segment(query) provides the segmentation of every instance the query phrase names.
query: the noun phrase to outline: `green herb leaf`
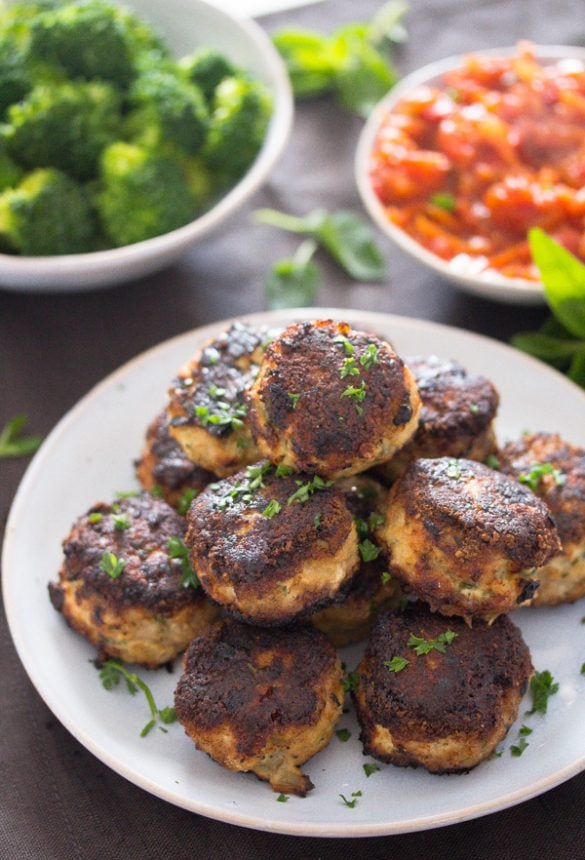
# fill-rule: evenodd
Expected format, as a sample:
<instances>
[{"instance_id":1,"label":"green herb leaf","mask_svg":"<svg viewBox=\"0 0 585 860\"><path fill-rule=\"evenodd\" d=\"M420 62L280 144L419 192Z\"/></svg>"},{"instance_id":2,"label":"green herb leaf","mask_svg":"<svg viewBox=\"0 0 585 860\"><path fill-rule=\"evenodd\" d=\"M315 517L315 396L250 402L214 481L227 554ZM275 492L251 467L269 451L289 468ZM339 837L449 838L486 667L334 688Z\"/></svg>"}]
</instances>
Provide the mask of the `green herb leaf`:
<instances>
[{"instance_id":1,"label":"green herb leaf","mask_svg":"<svg viewBox=\"0 0 585 860\"><path fill-rule=\"evenodd\" d=\"M350 671L344 679L343 678L342 685L344 692L350 692L354 691L358 688L359 682L359 676L357 671Z\"/></svg>"},{"instance_id":2,"label":"green herb leaf","mask_svg":"<svg viewBox=\"0 0 585 860\"><path fill-rule=\"evenodd\" d=\"M340 369L340 376L342 380L350 376L358 376L360 372L359 368L356 363L356 360L354 356L347 356L344 360Z\"/></svg>"},{"instance_id":3,"label":"green herb leaf","mask_svg":"<svg viewBox=\"0 0 585 860\"><path fill-rule=\"evenodd\" d=\"M548 702L550 697L558 692L559 684L555 682L552 675L548 669L541 672L535 672L530 682L530 689L532 697L532 709L526 712L529 715L536 713L547 714Z\"/></svg>"},{"instance_id":4,"label":"green herb leaf","mask_svg":"<svg viewBox=\"0 0 585 860\"><path fill-rule=\"evenodd\" d=\"M191 564L190 559L189 551L183 542L179 537L170 537L167 542L167 550L169 558L174 559L179 559L182 571L181 578L181 585L184 587L198 588L200 584L196 573Z\"/></svg>"},{"instance_id":5,"label":"green herb leaf","mask_svg":"<svg viewBox=\"0 0 585 860\"><path fill-rule=\"evenodd\" d=\"M339 795L341 798L345 806L349 808L355 808L357 802L357 798L362 796L362 791L357 791L352 793L352 799L350 800L342 794Z\"/></svg>"},{"instance_id":6,"label":"green herb leaf","mask_svg":"<svg viewBox=\"0 0 585 860\"><path fill-rule=\"evenodd\" d=\"M338 62L331 52L329 38L313 31L291 29L279 31L273 35L273 42L286 64L295 97L299 99L311 98L334 90L338 66Z\"/></svg>"},{"instance_id":7,"label":"green herb leaf","mask_svg":"<svg viewBox=\"0 0 585 860\"><path fill-rule=\"evenodd\" d=\"M275 309L300 307L312 305L322 282L321 276L316 264L312 261L312 257L317 247L317 243L311 239L302 243L294 257L280 260L273 264L265 280L265 292L268 308Z\"/></svg>"},{"instance_id":8,"label":"green herb leaf","mask_svg":"<svg viewBox=\"0 0 585 860\"><path fill-rule=\"evenodd\" d=\"M382 662L383 664L389 671L397 673L403 670L410 662L409 660L401 656L394 656L391 660Z\"/></svg>"},{"instance_id":9,"label":"green herb leaf","mask_svg":"<svg viewBox=\"0 0 585 860\"><path fill-rule=\"evenodd\" d=\"M0 459L5 458L15 458L28 456L36 451L43 441L43 437L39 436L26 436L22 435L25 426L28 420L27 416L23 414L19 414L7 422L0 433Z\"/></svg>"},{"instance_id":10,"label":"green herb leaf","mask_svg":"<svg viewBox=\"0 0 585 860\"><path fill-rule=\"evenodd\" d=\"M546 475L552 475L555 485L561 486L566 482L566 476L558 469L554 468L551 463L539 463L531 466L530 471L519 474L518 478L518 482L528 485L535 493L538 489L542 478Z\"/></svg>"},{"instance_id":11,"label":"green herb leaf","mask_svg":"<svg viewBox=\"0 0 585 860\"><path fill-rule=\"evenodd\" d=\"M330 480L324 480L317 475L305 484L301 481L296 481L298 488L287 500L288 505L304 503L313 496L316 491L320 491L330 487L334 482Z\"/></svg>"},{"instance_id":12,"label":"green herb leaf","mask_svg":"<svg viewBox=\"0 0 585 860\"><path fill-rule=\"evenodd\" d=\"M375 773L380 771L380 767L374 763L363 763L363 769L366 777L369 777Z\"/></svg>"},{"instance_id":13,"label":"green herb leaf","mask_svg":"<svg viewBox=\"0 0 585 860\"><path fill-rule=\"evenodd\" d=\"M120 577L127 563L126 561L117 557L114 553L105 551L102 556L99 566L99 569L104 572L113 579L116 579Z\"/></svg>"},{"instance_id":14,"label":"green herb leaf","mask_svg":"<svg viewBox=\"0 0 585 860\"><path fill-rule=\"evenodd\" d=\"M384 571L381 575L381 581L383 585L387 584L391 579L391 575L388 571Z\"/></svg>"},{"instance_id":15,"label":"green herb leaf","mask_svg":"<svg viewBox=\"0 0 585 860\"><path fill-rule=\"evenodd\" d=\"M360 363L366 370L370 370L373 366L379 362L379 348L374 344L369 344L364 352L359 358Z\"/></svg>"},{"instance_id":16,"label":"green herb leaf","mask_svg":"<svg viewBox=\"0 0 585 860\"><path fill-rule=\"evenodd\" d=\"M193 488L186 488L181 495L177 505L177 511L180 515L184 516L186 515L193 500L198 495L198 491Z\"/></svg>"},{"instance_id":17,"label":"green herb leaf","mask_svg":"<svg viewBox=\"0 0 585 860\"><path fill-rule=\"evenodd\" d=\"M281 795L280 793L276 799L277 801L282 803L287 802L289 798L288 795L281 793Z\"/></svg>"},{"instance_id":18,"label":"green herb leaf","mask_svg":"<svg viewBox=\"0 0 585 860\"><path fill-rule=\"evenodd\" d=\"M281 504L275 499L271 499L262 513L266 518L272 518L278 514L281 510Z\"/></svg>"},{"instance_id":19,"label":"green herb leaf","mask_svg":"<svg viewBox=\"0 0 585 860\"><path fill-rule=\"evenodd\" d=\"M169 725L176 720L176 713L174 708L169 706L158 709L151 691L147 684L135 673L131 672L118 660L111 658L104 662L99 669L99 677L105 689L111 690L118 686L121 679L125 680L128 691L133 695L139 690L145 695L151 718L141 731L140 736L145 737L159 721Z\"/></svg>"},{"instance_id":20,"label":"green herb leaf","mask_svg":"<svg viewBox=\"0 0 585 860\"><path fill-rule=\"evenodd\" d=\"M528 726L524 725L523 724L519 730L519 735L524 736L528 736L533 733L533 729Z\"/></svg>"},{"instance_id":21,"label":"green herb leaf","mask_svg":"<svg viewBox=\"0 0 585 860\"><path fill-rule=\"evenodd\" d=\"M93 512L88 515L88 522L92 524L96 524L102 521L103 519L103 514L102 514L98 512Z\"/></svg>"},{"instance_id":22,"label":"green herb leaf","mask_svg":"<svg viewBox=\"0 0 585 860\"><path fill-rule=\"evenodd\" d=\"M332 45L333 51L345 57L336 76L336 90L339 102L344 108L364 118L368 117L374 107L396 83L398 76L391 64L364 36L364 27L349 26L338 31Z\"/></svg>"},{"instance_id":23,"label":"green herb leaf","mask_svg":"<svg viewBox=\"0 0 585 860\"><path fill-rule=\"evenodd\" d=\"M562 246L539 228L532 228L528 234L532 255L541 275L547 301L557 319L574 335L579 338L585 338L585 265Z\"/></svg>"},{"instance_id":24,"label":"green herb leaf","mask_svg":"<svg viewBox=\"0 0 585 860\"><path fill-rule=\"evenodd\" d=\"M365 381L363 379L359 386L348 385L342 393L340 397L347 397L352 399L357 412L361 415L363 412L363 408L361 405L365 399L367 392Z\"/></svg>"},{"instance_id":25,"label":"green herb leaf","mask_svg":"<svg viewBox=\"0 0 585 860\"><path fill-rule=\"evenodd\" d=\"M451 194L443 192L438 192L430 196L429 201L432 204L443 210L451 213L456 210L456 198Z\"/></svg>"},{"instance_id":26,"label":"green herb leaf","mask_svg":"<svg viewBox=\"0 0 585 860\"><path fill-rule=\"evenodd\" d=\"M339 740L343 742L347 742L351 736L351 732L346 728L341 728L343 729L336 730L335 734Z\"/></svg>"},{"instance_id":27,"label":"green herb leaf","mask_svg":"<svg viewBox=\"0 0 585 860\"><path fill-rule=\"evenodd\" d=\"M361 558L363 562L369 562L377 559L380 553L380 549L371 541L366 539L360 543L358 547Z\"/></svg>"},{"instance_id":28,"label":"green herb leaf","mask_svg":"<svg viewBox=\"0 0 585 860\"><path fill-rule=\"evenodd\" d=\"M408 646L413 648L418 656L425 655L434 650L445 654L447 646L451 644L458 634L453 631L448 629L435 638L429 640L411 634L407 642Z\"/></svg>"},{"instance_id":29,"label":"green herb leaf","mask_svg":"<svg viewBox=\"0 0 585 860\"><path fill-rule=\"evenodd\" d=\"M497 456L489 454L485 461L485 465L494 470L499 470L501 467L501 463Z\"/></svg>"},{"instance_id":30,"label":"green herb leaf","mask_svg":"<svg viewBox=\"0 0 585 860\"><path fill-rule=\"evenodd\" d=\"M132 521L131 517L125 513L112 513L112 521L115 531L122 531L126 530L131 527Z\"/></svg>"},{"instance_id":31,"label":"green herb leaf","mask_svg":"<svg viewBox=\"0 0 585 860\"><path fill-rule=\"evenodd\" d=\"M288 395L293 405L293 409L296 408L296 407L301 396L301 394L299 393L289 393Z\"/></svg>"},{"instance_id":32,"label":"green herb leaf","mask_svg":"<svg viewBox=\"0 0 585 860\"><path fill-rule=\"evenodd\" d=\"M314 210L303 218L270 209L261 209L254 213L257 221L287 231L312 237L341 267L352 278L359 281L376 281L385 279L386 272L384 259L375 242L373 233L367 223L359 216L347 210L340 210L330 213L321 209Z\"/></svg>"},{"instance_id":33,"label":"green herb leaf","mask_svg":"<svg viewBox=\"0 0 585 860\"><path fill-rule=\"evenodd\" d=\"M517 745L512 745L510 748L511 755L515 757L520 757L524 751L529 745L525 738L526 737L521 737Z\"/></svg>"}]
</instances>

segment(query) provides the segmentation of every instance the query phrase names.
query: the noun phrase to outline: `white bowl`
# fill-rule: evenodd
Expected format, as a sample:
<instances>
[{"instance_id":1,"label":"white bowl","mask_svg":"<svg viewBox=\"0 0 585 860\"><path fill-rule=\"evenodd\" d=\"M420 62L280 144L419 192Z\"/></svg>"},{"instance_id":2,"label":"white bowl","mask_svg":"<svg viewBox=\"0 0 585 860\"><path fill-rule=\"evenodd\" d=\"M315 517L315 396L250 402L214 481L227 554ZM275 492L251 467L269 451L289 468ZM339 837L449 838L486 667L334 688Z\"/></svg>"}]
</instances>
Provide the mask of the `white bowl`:
<instances>
[{"instance_id":1,"label":"white bowl","mask_svg":"<svg viewBox=\"0 0 585 860\"><path fill-rule=\"evenodd\" d=\"M97 252L56 256L26 257L0 254L0 287L18 291L45 292L69 292L89 290L127 281L161 269L176 260L192 246L236 211L261 185L283 150L292 125L293 101L289 79L282 60L266 34L254 21L236 18L201 0L125 0L121 4L135 11L141 18L153 24L166 40L172 52L177 58L190 53L200 45L212 47L223 53L237 66L249 71L252 76L267 85L272 95L274 108L265 141L253 165L238 183L208 211L179 229L132 245Z\"/></svg>"},{"instance_id":2,"label":"white bowl","mask_svg":"<svg viewBox=\"0 0 585 860\"><path fill-rule=\"evenodd\" d=\"M458 260L446 261L426 249L397 226L389 221L382 204L372 189L369 173L369 161L375 138L384 116L403 98L422 85L439 83L443 75L448 71L461 67L470 52L479 57L500 56L509 56L517 52L515 47L469 52L465 55L453 56L430 64L403 78L373 110L360 136L355 159L355 172L358 189L363 202L371 217L383 232L401 248L418 261L467 292L510 304L536 305L544 303L544 292L541 282L509 278L490 270L480 272L476 261L470 258L461 265ZM535 54L543 63L552 62L561 59L576 59L585 62L585 48L571 46L535 46Z\"/></svg>"}]
</instances>

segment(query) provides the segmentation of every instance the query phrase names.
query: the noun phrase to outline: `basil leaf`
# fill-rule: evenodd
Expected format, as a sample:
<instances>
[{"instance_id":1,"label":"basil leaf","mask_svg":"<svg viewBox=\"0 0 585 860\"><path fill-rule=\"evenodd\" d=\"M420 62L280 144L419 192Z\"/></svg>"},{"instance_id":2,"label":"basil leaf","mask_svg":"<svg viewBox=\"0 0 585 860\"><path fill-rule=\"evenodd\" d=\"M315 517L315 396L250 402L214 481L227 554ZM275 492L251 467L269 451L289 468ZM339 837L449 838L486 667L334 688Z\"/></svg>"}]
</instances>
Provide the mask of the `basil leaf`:
<instances>
[{"instance_id":1,"label":"basil leaf","mask_svg":"<svg viewBox=\"0 0 585 860\"><path fill-rule=\"evenodd\" d=\"M337 76L336 87L339 100L342 106L364 118L368 117L374 107L397 81L397 74L386 59L367 41L356 39L354 35L343 35L338 38L346 44L347 60Z\"/></svg>"},{"instance_id":2,"label":"basil leaf","mask_svg":"<svg viewBox=\"0 0 585 860\"><path fill-rule=\"evenodd\" d=\"M584 351L574 356L567 374L572 381L584 388L585 388L585 349Z\"/></svg>"},{"instance_id":3,"label":"basil leaf","mask_svg":"<svg viewBox=\"0 0 585 860\"><path fill-rule=\"evenodd\" d=\"M371 20L368 29L368 37L371 43L377 47L381 46L384 42L397 43L402 43L406 41L407 37L407 32L402 21L409 7L405 0L388 0L375 14Z\"/></svg>"},{"instance_id":4,"label":"basil leaf","mask_svg":"<svg viewBox=\"0 0 585 860\"><path fill-rule=\"evenodd\" d=\"M568 251L539 228L532 228L528 235L532 255L541 275L547 300L556 318L575 336L585 338L585 266Z\"/></svg>"},{"instance_id":5,"label":"basil leaf","mask_svg":"<svg viewBox=\"0 0 585 860\"><path fill-rule=\"evenodd\" d=\"M554 361L560 359L570 359L579 354L585 357L585 341L569 340L554 337L538 332L521 332L512 337L511 342L514 346L531 355L545 361Z\"/></svg>"},{"instance_id":6,"label":"basil leaf","mask_svg":"<svg viewBox=\"0 0 585 860\"><path fill-rule=\"evenodd\" d=\"M313 303L318 290L321 284L321 277L317 267L311 258L317 246L313 240L307 240L299 248L294 258L280 260L273 265L267 276L265 283L265 291L268 308L275 309L301 307L307 306Z\"/></svg>"},{"instance_id":7,"label":"basil leaf","mask_svg":"<svg viewBox=\"0 0 585 860\"><path fill-rule=\"evenodd\" d=\"M310 236L321 245L349 276L358 281L378 281L384 279L386 271L384 258L376 244L371 229L361 217L347 210L339 210L329 214L326 210L316 209L303 218L270 209L262 209L255 212L256 221L294 233Z\"/></svg>"},{"instance_id":8,"label":"basil leaf","mask_svg":"<svg viewBox=\"0 0 585 860\"><path fill-rule=\"evenodd\" d=\"M273 34L273 42L286 64L295 97L301 99L315 97L333 90L338 69L331 53L329 39L313 31L312 30L283 30Z\"/></svg>"}]
</instances>

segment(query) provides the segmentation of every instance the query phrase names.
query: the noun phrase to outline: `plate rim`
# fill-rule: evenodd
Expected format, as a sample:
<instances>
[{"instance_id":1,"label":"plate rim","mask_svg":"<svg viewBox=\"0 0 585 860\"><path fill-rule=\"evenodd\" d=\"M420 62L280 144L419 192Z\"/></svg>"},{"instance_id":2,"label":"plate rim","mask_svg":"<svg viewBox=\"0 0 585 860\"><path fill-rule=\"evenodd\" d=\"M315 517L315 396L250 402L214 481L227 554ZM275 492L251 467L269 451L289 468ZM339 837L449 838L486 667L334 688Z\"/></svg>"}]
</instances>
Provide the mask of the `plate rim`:
<instances>
[{"instance_id":1,"label":"plate rim","mask_svg":"<svg viewBox=\"0 0 585 860\"><path fill-rule=\"evenodd\" d=\"M234 322L276 325L303 319L346 319L353 325L360 322L389 328L393 326L424 331L430 329L447 333L452 332L473 342L480 341L509 353L535 371L549 375L566 386L567 390L585 397L585 393L574 383L552 368L507 344L490 337L445 324L417 318L366 310L316 307L259 312L229 318L190 329L156 344L125 362L92 387L59 420L26 469L12 502L7 520L2 555L2 589L8 627L15 649L29 679L44 702L67 730L90 752L115 772L151 794L176 806L219 821L257 830L299 836L354 838L389 835L426 830L451 825L501 811L540 795L585 770L585 754L559 770L542 777L529 786L516 789L494 799L478 802L463 809L445 811L394 822L341 823L293 822L259 819L235 809L224 810L199 801L192 803L177 792L165 788L118 759L73 720L69 719L66 711L28 658L26 638L16 624L9 582L15 527L28 494L52 449L69 426L88 405L140 364L149 362L159 353L192 338L202 341L215 335Z\"/></svg>"}]
</instances>

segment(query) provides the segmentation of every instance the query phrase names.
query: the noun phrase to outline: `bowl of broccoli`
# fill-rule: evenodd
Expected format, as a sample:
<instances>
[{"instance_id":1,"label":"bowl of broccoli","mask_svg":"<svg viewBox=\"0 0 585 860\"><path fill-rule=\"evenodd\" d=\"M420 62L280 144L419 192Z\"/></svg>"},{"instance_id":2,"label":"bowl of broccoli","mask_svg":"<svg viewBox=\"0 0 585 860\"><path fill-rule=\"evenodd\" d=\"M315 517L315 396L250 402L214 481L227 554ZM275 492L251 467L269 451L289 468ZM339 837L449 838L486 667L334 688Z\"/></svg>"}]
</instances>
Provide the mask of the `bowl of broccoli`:
<instances>
[{"instance_id":1,"label":"bowl of broccoli","mask_svg":"<svg viewBox=\"0 0 585 860\"><path fill-rule=\"evenodd\" d=\"M168 266L236 211L263 182L285 146L292 122L292 95L286 71L268 36L252 21L238 19L201 0L105 0L18 0L3 6L0 0L0 288L35 291L81 291L131 280Z\"/></svg>"}]
</instances>

